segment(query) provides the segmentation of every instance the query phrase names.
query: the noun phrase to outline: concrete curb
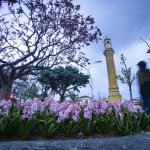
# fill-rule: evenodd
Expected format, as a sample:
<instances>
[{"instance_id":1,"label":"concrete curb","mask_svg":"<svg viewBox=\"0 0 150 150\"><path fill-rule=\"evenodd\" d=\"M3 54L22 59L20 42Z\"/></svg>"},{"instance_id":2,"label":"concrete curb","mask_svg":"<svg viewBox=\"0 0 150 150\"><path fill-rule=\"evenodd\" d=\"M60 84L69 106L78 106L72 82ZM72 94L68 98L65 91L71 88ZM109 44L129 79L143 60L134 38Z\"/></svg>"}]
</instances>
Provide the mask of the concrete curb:
<instances>
[{"instance_id":1,"label":"concrete curb","mask_svg":"<svg viewBox=\"0 0 150 150\"><path fill-rule=\"evenodd\" d=\"M58 140L38 141L0 141L0 150L150 150L150 132L147 132L139 134L121 137L113 137L105 138L87 139L83 139L65 140Z\"/></svg>"}]
</instances>

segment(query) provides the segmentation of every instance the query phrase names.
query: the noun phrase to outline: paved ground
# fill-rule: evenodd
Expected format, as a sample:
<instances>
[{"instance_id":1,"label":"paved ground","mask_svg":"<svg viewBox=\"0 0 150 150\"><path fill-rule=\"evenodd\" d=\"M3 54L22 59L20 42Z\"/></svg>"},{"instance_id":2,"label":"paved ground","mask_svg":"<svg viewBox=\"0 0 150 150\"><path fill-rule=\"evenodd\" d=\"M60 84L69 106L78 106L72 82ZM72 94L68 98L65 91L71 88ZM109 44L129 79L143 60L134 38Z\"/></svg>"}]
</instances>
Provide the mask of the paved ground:
<instances>
[{"instance_id":1,"label":"paved ground","mask_svg":"<svg viewBox=\"0 0 150 150\"><path fill-rule=\"evenodd\" d=\"M40 141L10 141L4 142L6 141L0 141L0 150L150 150L150 132L145 132L147 133L142 133L140 134L122 137L118 137L102 138L77 140L58 140Z\"/></svg>"}]
</instances>

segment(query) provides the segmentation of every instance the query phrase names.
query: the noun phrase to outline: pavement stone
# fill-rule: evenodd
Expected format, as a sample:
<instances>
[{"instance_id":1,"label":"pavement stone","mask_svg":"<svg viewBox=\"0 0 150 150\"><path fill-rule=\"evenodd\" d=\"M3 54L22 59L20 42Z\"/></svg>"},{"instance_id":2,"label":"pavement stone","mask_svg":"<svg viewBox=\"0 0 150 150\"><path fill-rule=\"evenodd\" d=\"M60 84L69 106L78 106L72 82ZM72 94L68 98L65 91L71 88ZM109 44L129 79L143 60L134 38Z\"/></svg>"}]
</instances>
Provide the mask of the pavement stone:
<instances>
[{"instance_id":1,"label":"pavement stone","mask_svg":"<svg viewBox=\"0 0 150 150\"><path fill-rule=\"evenodd\" d=\"M0 150L150 150L150 132L144 132L139 134L121 137L115 137L103 138L87 139L61 140L48 140L30 141L0 141Z\"/></svg>"}]
</instances>

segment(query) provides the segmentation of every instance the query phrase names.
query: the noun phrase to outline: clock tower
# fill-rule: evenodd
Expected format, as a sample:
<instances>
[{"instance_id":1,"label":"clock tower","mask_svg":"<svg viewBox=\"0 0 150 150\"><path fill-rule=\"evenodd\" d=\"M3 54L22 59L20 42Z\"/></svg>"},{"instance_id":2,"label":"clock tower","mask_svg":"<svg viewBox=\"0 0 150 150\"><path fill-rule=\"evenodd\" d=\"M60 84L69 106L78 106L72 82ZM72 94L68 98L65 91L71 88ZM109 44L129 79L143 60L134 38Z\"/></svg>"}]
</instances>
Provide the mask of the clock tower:
<instances>
[{"instance_id":1,"label":"clock tower","mask_svg":"<svg viewBox=\"0 0 150 150\"><path fill-rule=\"evenodd\" d=\"M114 103L115 102L121 102L122 99L120 94L119 89L117 82L115 67L113 55L114 55L114 51L111 44L111 39L107 38L104 41L104 48L105 46L104 54L106 58L107 70L108 75L109 87L109 94L108 98L110 102Z\"/></svg>"}]
</instances>

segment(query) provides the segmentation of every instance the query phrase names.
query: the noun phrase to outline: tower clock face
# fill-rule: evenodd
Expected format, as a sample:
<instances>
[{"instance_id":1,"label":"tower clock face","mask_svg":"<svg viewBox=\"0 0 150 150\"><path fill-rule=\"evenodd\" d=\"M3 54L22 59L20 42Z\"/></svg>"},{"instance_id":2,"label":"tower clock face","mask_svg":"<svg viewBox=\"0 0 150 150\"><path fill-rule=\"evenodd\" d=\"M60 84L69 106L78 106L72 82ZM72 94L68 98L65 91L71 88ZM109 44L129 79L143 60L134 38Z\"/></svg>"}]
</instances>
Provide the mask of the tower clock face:
<instances>
[{"instance_id":1,"label":"tower clock face","mask_svg":"<svg viewBox=\"0 0 150 150\"><path fill-rule=\"evenodd\" d=\"M106 42L105 40L105 47L107 48L111 48L111 41L107 40Z\"/></svg>"},{"instance_id":2,"label":"tower clock face","mask_svg":"<svg viewBox=\"0 0 150 150\"><path fill-rule=\"evenodd\" d=\"M108 44L107 43L106 48L111 48L111 46L112 45Z\"/></svg>"}]
</instances>

